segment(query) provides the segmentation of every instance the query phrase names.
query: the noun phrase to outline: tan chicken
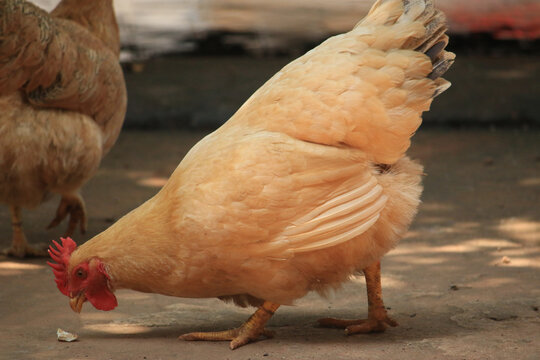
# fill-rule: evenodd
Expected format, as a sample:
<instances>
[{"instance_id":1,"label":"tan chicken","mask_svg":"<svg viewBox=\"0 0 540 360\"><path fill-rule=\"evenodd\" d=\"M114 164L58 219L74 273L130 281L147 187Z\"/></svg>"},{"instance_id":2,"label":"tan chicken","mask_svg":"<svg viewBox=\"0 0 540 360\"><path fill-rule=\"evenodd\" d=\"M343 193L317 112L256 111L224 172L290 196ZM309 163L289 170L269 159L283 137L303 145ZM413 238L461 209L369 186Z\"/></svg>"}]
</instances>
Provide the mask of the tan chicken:
<instances>
[{"instance_id":1,"label":"tan chicken","mask_svg":"<svg viewBox=\"0 0 540 360\"><path fill-rule=\"evenodd\" d=\"M66 236L72 234L78 225L83 233L86 227L85 205L78 189L96 172L102 158L116 141L125 116L127 100L124 78L118 61L119 49L119 34L111 0L62 0L50 14L28 2L20 0L0 0L0 202L10 206L13 234L12 247L3 252L18 257L47 254L45 250L34 248L27 243L22 227L21 208L35 208L52 193L61 194L61 199L56 215L49 227L57 226L65 217L70 216Z\"/></svg>"},{"instance_id":2,"label":"tan chicken","mask_svg":"<svg viewBox=\"0 0 540 360\"><path fill-rule=\"evenodd\" d=\"M258 90L227 123L198 143L185 157L159 193L106 230L79 247L69 238L50 250L58 289L70 298L71 307L78 313L87 299L96 309L111 310L118 304L113 291L122 288L181 297L217 297L243 306L252 305L259 308L250 319L237 329L207 333L190 333L180 337L186 340L229 340L232 349L264 336L272 336L263 326L280 305L288 305L312 291L323 293L339 286L357 271L363 271L367 282L368 318L361 320L322 319L321 325L345 328L348 334L380 331L397 324L387 314L381 295L380 258L396 245L415 215L420 199L422 166L404 156L411 136L420 124L422 112L428 109L433 98L450 86L440 76L452 63L454 55L444 50L448 40L444 15L435 9L429 0L381 0L376 2L369 14L350 32L333 37L285 67Z\"/></svg>"}]
</instances>

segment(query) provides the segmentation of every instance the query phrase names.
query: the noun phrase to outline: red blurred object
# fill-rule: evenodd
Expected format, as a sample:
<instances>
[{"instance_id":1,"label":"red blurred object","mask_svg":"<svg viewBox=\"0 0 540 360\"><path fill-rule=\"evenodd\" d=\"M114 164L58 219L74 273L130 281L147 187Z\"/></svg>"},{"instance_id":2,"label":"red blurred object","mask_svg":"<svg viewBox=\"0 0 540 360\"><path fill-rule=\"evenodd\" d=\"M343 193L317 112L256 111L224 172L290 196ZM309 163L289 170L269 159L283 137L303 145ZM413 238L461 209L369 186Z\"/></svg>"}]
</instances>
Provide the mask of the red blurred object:
<instances>
[{"instance_id":1,"label":"red blurred object","mask_svg":"<svg viewBox=\"0 0 540 360\"><path fill-rule=\"evenodd\" d=\"M486 0L476 2L470 6L462 6L458 3L454 4L448 3L444 6L447 16L451 25L451 31L459 33L491 33L495 38L502 39L525 39L532 40L540 37L540 1L521 2L517 1L514 3L506 4L500 1L492 1Z\"/></svg>"}]
</instances>

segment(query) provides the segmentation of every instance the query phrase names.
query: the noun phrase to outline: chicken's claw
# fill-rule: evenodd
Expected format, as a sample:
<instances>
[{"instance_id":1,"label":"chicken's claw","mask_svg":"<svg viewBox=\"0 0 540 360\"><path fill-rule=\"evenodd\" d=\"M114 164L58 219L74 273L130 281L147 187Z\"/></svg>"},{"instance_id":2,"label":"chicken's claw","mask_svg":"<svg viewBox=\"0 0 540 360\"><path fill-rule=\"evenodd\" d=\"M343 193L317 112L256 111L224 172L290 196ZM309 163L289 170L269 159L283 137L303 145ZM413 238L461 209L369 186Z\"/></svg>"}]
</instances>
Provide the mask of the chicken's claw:
<instances>
[{"instance_id":1,"label":"chicken's claw","mask_svg":"<svg viewBox=\"0 0 540 360\"><path fill-rule=\"evenodd\" d=\"M358 333L369 333L384 332L388 326L394 327L399 325L396 321L387 316L383 317L385 318L379 319L365 319L349 320L330 318L319 319L318 321L320 326L324 327L339 328L344 328L347 335L350 335Z\"/></svg>"},{"instance_id":2,"label":"chicken's claw","mask_svg":"<svg viewBox=\"0 0 540 360\"><path fill-rule=\"evenodd\" d=\"M232 350L249 343L257 340L262 336L266 338L274 338L275 332L263 328L262 330L250 331L243 326L241 327L225 331L211 332L197 332L185 334L180 336L179 339L189 341L231 341L229 345L230 349Z\"/></svg>"},{"instance_id":3,"label":"chicken's claw","mask_svg":"<svg viewBox=\"0 0 540 360\"><path fill-rule=\"evenodd\" d=\"M9 248L4 249L0 251L0 254L10 257L22 258L29 257L47 257L48 253L46 249L48 244L41 244L37 247L30 246L26 241L24 244L14 244Z\"/></svg>"},{"instance_id":4,"label":"chicken's claw","mask_svg":"<svg viewBox=\"0 0 540 360\"><path fill-rule=\"evenodd\" d=\"M47 229L53 228L62 222L67 216L69 213L70 217L68 227L63 237L71 237L79 223L81 233L83 234L86 232L87 222L85 204L80 194L76 193L77 194L63 195L56 213L55 217L47 227Z\"/></svg>"},{"instance_id":5,"label":"chicken's claw","mask_svg":"<svg viewBox=\"0 0 540 360\"><path fill-rule=\"evenodd\" d=\"M49 244L41 244L37 247L34 247L28 244L27 240L22 227L21 208L16 206L10 206L11 217L12 221L13 238L11 247L0 251L1 255L20 258L29 257L44 257L48 256L47 248Z\"/></svg>"},{"instance_id":6,"label":"chicken's claw","mask_svg":"<svg viewBox=\"0 0 540 360\"><path fill-rule=\"evenodd\" d=\"M360 333L371 333L384 332L388 325L394 327L398 325L398 323L392 319L388 317L381 320L373 319L364 320L364 322L354 325L346 326L345 331L346 335L350 335Z\"/></svg>"},{"instance_id":7,"label":"chicken's claw","mask_svg":"<svg viewBox=\"0 0 540 360\"><path fill-rule=\"evenodd\" d=\"M319 319L319 325L325 327L340 328L344 328L347 335L359 333L363 333L384 332L388 326L394 327L398 325L396 321L390 318L388 315L382 299L382 295L380 273L380 260L363 269L363 271L366 281L368 300L368 319L346 320L330 318Z\"/></svg>"},{"instance_id":8,"label":"chicken's claw","mask_svg":"<svg viewBox=\"0 0 540 360\"><path fill-rule=\"evenodd\" d=\"M230 349L232 350L249 343L257 340L262 336L266 338L273 338L275 334L274 332L264 328L265 323L267 322L280 305L269 302L264 302L254 314L243 324L238 328L224 331L212 332L197 332L185 334L180 336L179 339L189 341L231 341L229 345Z\"/></svg>"}]
</instances>

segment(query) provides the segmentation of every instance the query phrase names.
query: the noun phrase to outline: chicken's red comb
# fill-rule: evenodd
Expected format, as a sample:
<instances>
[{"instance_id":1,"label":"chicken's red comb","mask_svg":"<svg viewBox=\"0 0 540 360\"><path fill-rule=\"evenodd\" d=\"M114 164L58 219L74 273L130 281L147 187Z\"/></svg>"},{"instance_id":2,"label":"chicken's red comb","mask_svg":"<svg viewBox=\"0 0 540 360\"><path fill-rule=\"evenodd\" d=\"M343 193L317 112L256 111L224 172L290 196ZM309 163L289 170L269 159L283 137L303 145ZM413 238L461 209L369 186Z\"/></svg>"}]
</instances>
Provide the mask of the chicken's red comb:
<instances>
[{"instance_id":1,"label":"chicken's red comb","mask_svg":"<svg viewBox=\"0 0 540 360\"><path fill-rule=\"evenodd\" d=\"M53 244L55 245L57 249L54 249L52 245L49 248L48 252L51 257L56 263L48 262L46 263L53 268L53 272L55 276L55 281L59 290L65 295L69 297L69 292L67 288L68 276L67 269L71 254L75 249L76 249L77 245L71 238L67 237L68 238L60 238L62 245L57 242L53 240Z\"/></svg>"}]
</instances>

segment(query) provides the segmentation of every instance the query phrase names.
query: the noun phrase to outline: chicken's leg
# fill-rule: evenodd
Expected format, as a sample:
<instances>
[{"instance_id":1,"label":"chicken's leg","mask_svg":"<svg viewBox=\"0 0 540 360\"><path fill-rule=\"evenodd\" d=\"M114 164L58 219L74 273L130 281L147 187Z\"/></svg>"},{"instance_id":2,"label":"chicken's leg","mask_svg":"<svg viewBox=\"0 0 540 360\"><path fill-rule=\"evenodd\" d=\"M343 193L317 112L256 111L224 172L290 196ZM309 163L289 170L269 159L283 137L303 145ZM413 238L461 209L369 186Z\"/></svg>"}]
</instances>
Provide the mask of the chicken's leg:
<instances>
[{"instance_id":1,"label":"chicken's leg","mask_svg":"<svg viewBox=\"0 0 540 360\"><path fill-rule=\"evenodd\" d=\"M63 195L57 210L56 216L48 226L47 229L57 226L62 221L66 218L69 213L70 217L68 227L64 235L64 237L72 236L78 224L80 226L80 230L83 235L86 231L87 222L85 204L83 199L77 191L76 193L66 194Z\"/></svg>"},{"instance_id":2,"label":"chicken's leg","mask_svg":"<svg viewBox=\"0 0 540 360\"><path fill-rule=\"evenodd\" d=\"M46 249L46 245L43 246L43 249L33 247L29 245L23 232L22 225L21 208L17 206L10 206L13 236L12 241L12 247L3 250L2 254L6 255L20 258L29 257L41 257L48 256Z\"/></svg>"},{"instance_id":3,"label":"chicken's leg","mask_svg":"<svg viewBox=\"0 0 540 360\"><path fill-rule=\"evenodd\" d=\"M178 339L194 341L200 340L211 341L222 341L231 340L230 347L233 350L248 343L256 340L261 336L269 338L273 337L274 333L264 328L265 324L271 317L280 305L265 301L247 321L238 328L225 331L213 332L197 332L185 334L179 337Z\"/></svg>"},{"instance_id":4,"label":"chicken's leg","mask_svg":"<svg viewBox=\"0 0 540 360\"><path fill-rule=\"evenodd\" d=\"M366 281L368 304L368 319L349 320L345 320L329 318L319 319L319 325L326 327L330 327L345 328L345 332L349 335L357 333L384 332L388 325L393 326L398 326L397 322L390 318L388 315L382 299L382 295L380 273L380 260L363 270Z\"/></svg>"}]
</instances>

